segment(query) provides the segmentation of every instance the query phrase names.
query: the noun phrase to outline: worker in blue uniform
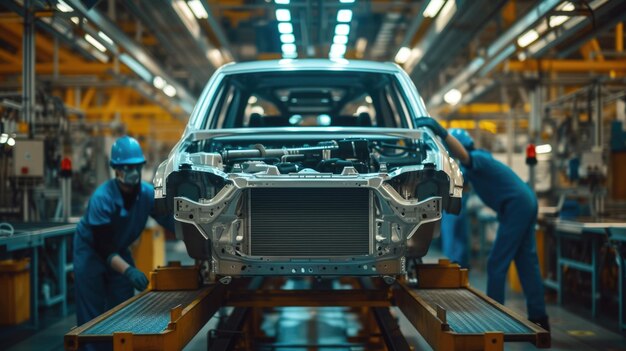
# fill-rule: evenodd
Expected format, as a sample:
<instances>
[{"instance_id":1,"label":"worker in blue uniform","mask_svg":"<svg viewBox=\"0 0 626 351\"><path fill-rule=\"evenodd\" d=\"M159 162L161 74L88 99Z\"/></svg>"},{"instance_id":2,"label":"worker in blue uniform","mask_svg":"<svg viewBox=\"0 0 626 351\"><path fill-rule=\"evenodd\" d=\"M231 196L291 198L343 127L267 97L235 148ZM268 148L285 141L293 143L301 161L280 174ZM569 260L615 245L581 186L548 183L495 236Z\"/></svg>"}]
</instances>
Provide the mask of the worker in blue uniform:
<instances>
[{"instance_id":1,"label":"worker in blue uniform","mask_svg":"<svg viewBox=\"0 0 626 351\"><path fill-rule=\"evenodd\" d=\"M138 270L135 266L129 247L141 234L154 207L154 189L152 185L141 181L141 170L146 161L139 143L134 138L123 136L115 141L111 148L110 165L115 170L115 178L109 180L97 188L90 199L87 210L77 226L73 249L76 290L77 322L80 326L133 296L135 290L143 291L148 285L148 280L144 273ZM173 229L173 216L164 217L152 216L158 223L171 230Z\"/></svg>"},{"instance_id":2,"label":"worker in blue uniform","mask_svg":"<svg viewBox=\"0 0 626 351\"><path fill-rule=\"evenodd\" d=\"M488 259L487 268L488 277L487 295L504 305L506 276L511 262L515 262L526 299L529 320L549 330L548 316L546 312L543 283L540 273L535 240L535 229L538 207L535 193L509 167L494 159L488 151L474 148L474 142L468 132L462 129L451 129L450 133L432 118L427 117L418 119L417 125L427 127L447 143L451 155L460 161L464 179L469 182L480 199L497 213L499 225L495 240Z\"/></svg>"},{"instance_id":3,"label":"worker in blue uniform","mask_svg":"<svg viewBox=\"0 0 626 351\"><path fill-rule=\"evenodd\" d=\"M461 211L457 214L443 213L441 221L441 238L442 250L445 256L449 258L451 262L459 264L463 268L469 268L469 218L467 214L466 204L468 196L464 192L462 199Z\"/></svg>"}]
</instances>

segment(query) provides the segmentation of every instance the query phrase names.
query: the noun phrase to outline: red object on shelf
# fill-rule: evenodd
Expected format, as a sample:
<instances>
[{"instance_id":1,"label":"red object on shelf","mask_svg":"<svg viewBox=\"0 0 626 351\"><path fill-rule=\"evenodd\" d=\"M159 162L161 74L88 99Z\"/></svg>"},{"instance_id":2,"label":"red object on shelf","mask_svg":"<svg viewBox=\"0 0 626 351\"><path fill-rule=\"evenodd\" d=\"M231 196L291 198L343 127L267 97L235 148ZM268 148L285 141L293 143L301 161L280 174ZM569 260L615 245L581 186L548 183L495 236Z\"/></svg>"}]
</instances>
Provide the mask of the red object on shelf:
<instances>
[{"instance_id":1,"label":"red object on shelf","mask_svg":"<svg viewBox=\"0 0 626 351\"><path fill-rule=\"evenodd\" d=\"M21 170L21 174L24 175L28 174L29 172L29 168L27 167L22 167Z\"/></svg>"},{"instance_id":2,"label":"red object on shelf","mask_svg":"<svg viewBox=\"0 0 626 351\"><path fill-rule=\"evenodd\" d=\"M535 145L533 144L529 144L526 149L526 164L529 165L533 166L537 164L536 151Z\"/></svg>"},{"instance_id":3,"label":"red object on shelf","mask_svg":"<svg viewBox=\"0 0 626 351\"><path fill-rule=\"evenodd\" d=\"M72 165L71 160L67 157L66 157L62 159L61 164L61 170L64 171L71 171L72 169Z\"/></svg>"}]
</instances>

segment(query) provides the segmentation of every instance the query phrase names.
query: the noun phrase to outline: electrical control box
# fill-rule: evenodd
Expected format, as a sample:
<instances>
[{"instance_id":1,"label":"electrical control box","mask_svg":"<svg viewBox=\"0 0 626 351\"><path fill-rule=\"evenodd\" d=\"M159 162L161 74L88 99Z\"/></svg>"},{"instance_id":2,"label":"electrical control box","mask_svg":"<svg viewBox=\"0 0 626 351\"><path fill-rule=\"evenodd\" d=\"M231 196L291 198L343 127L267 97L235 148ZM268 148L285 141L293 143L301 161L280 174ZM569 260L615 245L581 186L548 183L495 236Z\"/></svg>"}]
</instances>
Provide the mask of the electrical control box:
<instances>
[{"instance_id":1,"label":"electrical control box","mask_svg":"<svg viewBox=\"0 0 626 351\"><path fill-rule=\"evenodd\" d=\"M44 177L44 142L41 140L33 140L17 139L15 144L13 147L13 175L16 177Z\"/></svg>"}]
</instances>

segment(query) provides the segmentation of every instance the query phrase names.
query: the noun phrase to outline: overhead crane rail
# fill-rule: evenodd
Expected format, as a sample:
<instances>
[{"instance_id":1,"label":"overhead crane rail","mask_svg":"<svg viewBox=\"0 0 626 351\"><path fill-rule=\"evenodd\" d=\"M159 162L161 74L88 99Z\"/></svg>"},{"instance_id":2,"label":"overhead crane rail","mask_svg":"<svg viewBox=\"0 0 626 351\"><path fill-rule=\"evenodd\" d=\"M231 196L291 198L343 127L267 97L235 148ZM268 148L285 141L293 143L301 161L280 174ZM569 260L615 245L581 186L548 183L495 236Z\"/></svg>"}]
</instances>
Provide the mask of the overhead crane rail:
<instances>
[{"instance_id":1,"label":"overhead crane rail","mask_svg":"<svg viewBox=\"0 0 626 351\"><path fill-rule=\"evenodd\" d=\"M504 342L519 341L530 342L541 348L550 347L550 336L548 332L533 324L469 286L466 271L444 259L437 264L422 264L417 266L418 289L400 279L390 286L378 278L336 278L353 288L342 290L320 289L280 290L285 278L275 277L263 277L235 279L228 286L220 283L201 286L199 267L181 266L175 263L150 273L151 288L65 335L65 349L76 350L85 343L96 342L112 344L114 350L181 350L221 307L234 307L218 331L210 333L208 343L210 350L245 350L271 344L272 340L261 332L260 324L265 310L290 306L315 307L343 306L351 308L366 321L359 336L348 338L348 344L379 350L411 350L409 344L401 332L396 320L390 313L390 307L397 306L434 350L503 350ZM300 345L305 349L322 345Z\"/></svg>"}]
</instances>

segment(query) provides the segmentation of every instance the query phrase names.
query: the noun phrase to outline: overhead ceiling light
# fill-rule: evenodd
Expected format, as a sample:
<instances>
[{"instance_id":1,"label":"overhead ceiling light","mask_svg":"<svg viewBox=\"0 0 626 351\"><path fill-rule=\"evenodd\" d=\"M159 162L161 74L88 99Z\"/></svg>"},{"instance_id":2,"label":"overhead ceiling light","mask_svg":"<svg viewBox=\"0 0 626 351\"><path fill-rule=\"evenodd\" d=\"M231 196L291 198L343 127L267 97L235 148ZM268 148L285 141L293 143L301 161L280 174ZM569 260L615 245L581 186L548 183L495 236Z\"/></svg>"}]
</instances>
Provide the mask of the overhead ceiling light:
<instances>
[{"instance_id":1,"label":"overhead ceiling light","mask_svg":"<svg viewBox=\"0 0 626 351\"><path fill-rule=\"evenodd\" d=\"M354 3L354 0L340 0L340 3Z\"/></svg>"},{"instance_id":2,"label":"overhead ceiling light","mask_svg":"<svg viewBox=\"0 0 626 351\"><path fill-rule=\"evenodd\" d=\"M426 8L423 12L423 16L425 17L432 18L436 17L436 16L444 5L446 1L444 0L430 0Z\"/></svg>"},{"instance_id":3,"label":"overhead ceiling light","mask_svg":"<svg viewBox=\"0 0 626 351\"><path fill-rule=\"evenodd\" d=\"M335 28L335 35L348 35L350 31L350 26L347 24L337 24Z\"/></svg>"},{"instance_id":4,"label":"overhead ceiling light","mask_svg":"<svg viewBox=\"0 0 626 351\"><path fill-rule=\"evenodd\" d=\"M293 27L291 23L285 22L283 22L278 24L278 29L281 34L288 34L293 33Z\"/></svg>"},{"instance_id":5,"label":"overhead ceiling light","mask_svg":"<svg viewBox=\"0 0 626 351\"><path fill-rule=\"evenodd\" d=\"M339 55L344 55L346 51L346 45L342 44L332 44L330 49L330 53L332 54Z\"/></svg>"},{"instance_id":6,"label":"overhead ceiling light","mask_svg":"<svg viewBox=\"0 0 626 351\"><path fill-rule=\"evenodd\" d=\"M1 133L3 134L0 134L0 144L2 144L6 143L9 137L9 135L5 133Z\"/></svg>"},{"instance_id":7,"label":"overhead ceiling light","mask_svg":"<svg viewBox=\"0 0 626 351\"><path fill-rule=\"evenodd\" d=\"M163 78L159 76L155 76L153 80L153 84L155 88L160 89L164 89L167 84L167 83Z\"/></svg>"},{"instance_id":8,"label":"overhead ceiling light","mask_svg":"<svg viewBox=\"0 0 626 351\"><path fill-rule=\"evenodd\" d=\"M537 154L543 154L550 153L552 150L552 148L550 144L542 144L544 145L540 145L536 146L535 150Z\"/></svg>"},{"instance_id":9,"label":"overhead ceiling light","mask_svg":"<svg viewBox=\"0 0 626 351\"><path fill-rule=\"evenodd\" d=\"M101 31L99 31L98 34L99 37L111 45L113 45L114 44L112 39L106 35L106 34Z\"/></svg>"},{"instance_id":10,"label":"overhead ceiling light","mask_svg":"<svg viewBox=\"0 0 626 351\"><path fill-rule=\"evenodd\" d=\"M285 59L293 59L297 58L297 54L296 52L292 53L287 53L283 52L282 54L282 58Z\"/></svg>"},{"instance_id":11,"label":"overhead ceiling light","mask_svg":"<svg viewBox=\"0 0 626 351\"><path fill-rule=\"evenodd\" d=\"M10 138L7 140L7 144L10 146L14 146L16 142L14 138Z\"/></svg>"},{"instance_id":12,"label":"overhead ceiling light","mask_svg":"<svg viewBox=\"0 0 626 351\"><path fill-rule=\"evenodd\" d=\"M355 46L356 53L355 54L357 58L362 58L364 54L364 52L367 46L367 39L366 39L362 37L358 39L357 40Z\"/></svg>"},{"instance_id":13,"label":"overhead ceiling light","mask_svg":"<svg viewBox=\"0 0 626 351\"><path fill-rule=\"evenodd\" d=\"M60 11L65 13L74 11L74 9L62 0L58 0L56 6L56 8Z\"/></svg>"},{"instance_id":14,"label":"overhead ceiling light","mask_svg":"<svg viewBox=\"0 0 626 351\"><path fill-rule=\"evenodd\" d=\"M121 61L140 77L144 80L148 82L152 82L152 76L150 72L142 65L131 57L125 53L122 53L119 57Z\"/></svg>"},{"instance_id":15,"label":"overhead ceiling light","mask_svg":"<svg viewBox=\"0 0 626 351\"><path fill-rule=\"evenodd\" d=\"M559 15L557 16L551 16L549 20L549 26L552 27L556 27L562 24L567 21L570 17L570 16L563 15ZM556 8L559 11L573 11L575 10L575 6L570 2L566 2Z\"/></svg>"},{"instance_id":16,"label":"overhead ceiling light","mask_svg":"<svg viewBox=\"0 0 626 351\"><path fill-rule=\"evenodd\" d=\"M70 19L74 24L78 25L80 21L79 17L71 17Z\"/></svg>"},{"instance_id":17,"label":"overhead ceiling light","mask_svg":"<svg viewBox=\"0 0 626 351\"><path fill-rule=\"evenodd\" d=\"M187 4L197 19L204 19L208 18L208 14L204 6L200 0L188 0Z\"/></svg>"},{"instance_id":18,"label":"overhead ceiling light","mask_svg":"<svg viewBox=\"0 0 626 351\"><path fill-rule=\"evenodd\" d=\"M288 54L295 53L296 51L296 45L294 44L282 44L281 48L283 53Z\"/></svg>"},{"instance_id":19,"label":"overhead ceiling light","mask_svg":"<svg viewBox=\"0 0 626 351\"><path fill-rule=\"evenodd\" d=\"M343 45L347 44L348 40L348 37L344 35L335 35L333 38L333 43L336 44L343 44Z\"/></svg>"},{"instance_id":20,"label":"overhead ceiling light","mask_svg":"<svg viewBox=\"0 0 626 351\"><path fill-rule=\"evenodd\" d=\"M520 52L517 56L519 61L522 61L526 60L527 56L525 52Z\"/></svg>"},{"instance_id":21,"label":"overhead ceiling light","mask_svg":"<svg viewBox=\"0 0 626 351\"><path fill-rule=\"evenodd\" d=\"M276 5L277 4L280 4L285 5L290 3L290 0L275 0Z\"/></svg>"},{"instance_id":22,"label":"overhead ceiling light","mask_svg":"<svg viewBox=\"0 0 626 351\"><path fill-rule=\"evenodd\" d=\"M284 43L294 43L295 41L295 36L292 34L281 34L280 37L281 42Z\"/></svg>"},{"instance_id":23,"label":"overhead ceiling light","mask_svg":"<svg viewBox=\"0 0 626 351\"><path fill-rule=\"evenodd\" d=\"M517 43L522 48L527 46L536 40L539 36L539 34L533 29L530 30L523 34L518 38Z\"/></svg>"},{"instance_id":24,"label":"overhead ceiling light","mask_svg":"<svg viewBox=\"0 0 626 351\"><path fill-rule=\"evenodd\" d=\"M451 105L455 105L459 103L460 102L462 97L462 93L457 89L450 89L444 96L444 101L447 103Z\"/></svg>"},{"instance_id":25,"label":"overhead ceiling light","mask_svg":"<svg viewBox=\"0 0 626 351\"><path fill-rule=\"evenodd\" d=\"M337 21L340 22L350 22L352 19L353 14L352 10L346 9L341 9L343 10L339 10L337 14Z\"/></svg>"},{"instance_id":26,"label":"overhead ceiling light","mask_svg":"<svg viewBox=\"0 0 626 351\"><path fill-rule=\"evenodd\" d=\"M398 63L400 64L404 64L408 59L410 57L411 51L412 50L407 47L401 47L395 56L394 60Z\"/></svg>"},{"instance_id":27,"label":"overhead ceiling light","mask_svg":"<svg viewBox=\"0 0 626 351\"><path fill-rule=\"evenodd\" d=\"M216 67L220 67L224 62L224 58L222 54L219 49L215 48L214 48L210 50L209 50L206 55L209 60L210 60L212 65Z\"/></svg>"},{"instance_id":28,"label":"overhead ceiling light","mask_svg":"<svg viewBox=\"0 0 626 351\"><path fill-rule=\"evenodd\" d=\"M291 21L291 17L290 10L286 9L278 9L275 11L276 17L276 19L281 22L286 22Z\"/></svg>"},{"instance_id":29,"label":"overhead ceiling light","mask_svg":"<svg viewBox=\"0 0 626 351\"><path fill-rule=\"evenodd\" d=\"M85 34L84 39L97 49L102 52L106 52L106 50L107 50L105 46L92 36L89 34Z\"/></svg>"},{"instance_id":30,"label":"overhead ceiling light","mask_svg":"<svg viewBox=\"0 0 626 351\"><path fill-rule=\"evenodd\" d=\"M175 88L171 85L167 84L163 89L163 92L169 97L173 97L175 96L177 92Z\"/></svg>"}]
</instances>

